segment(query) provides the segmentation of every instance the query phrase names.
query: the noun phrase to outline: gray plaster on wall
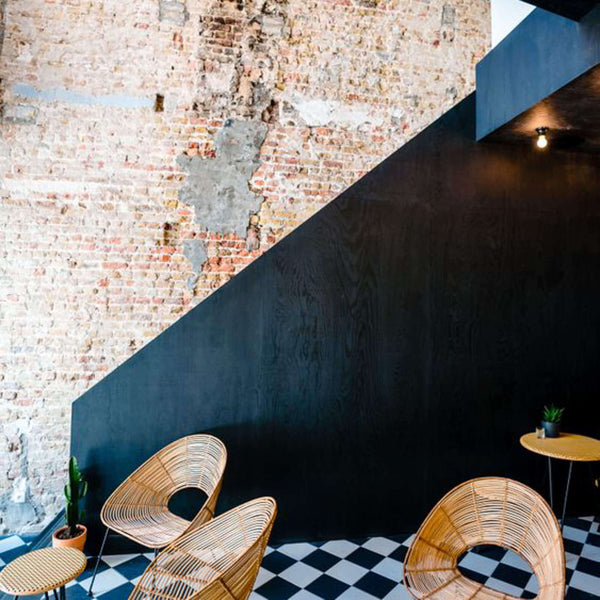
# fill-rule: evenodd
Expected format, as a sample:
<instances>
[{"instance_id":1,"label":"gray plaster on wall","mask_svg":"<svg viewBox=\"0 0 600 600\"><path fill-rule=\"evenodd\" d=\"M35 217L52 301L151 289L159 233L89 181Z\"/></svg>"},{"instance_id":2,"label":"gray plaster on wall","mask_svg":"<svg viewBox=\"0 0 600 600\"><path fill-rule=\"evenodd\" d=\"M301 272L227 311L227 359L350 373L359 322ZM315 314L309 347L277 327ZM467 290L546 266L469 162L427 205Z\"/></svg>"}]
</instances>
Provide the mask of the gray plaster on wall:
<instances>
[{"instance_id":1,"label":"gray plaster on wall","mask_svg":"<svg viewBox=\"0 0 600 600\"><path fill-rule=\"evenodd\" d=\"M224 234L234 233L240 237L245 237L250 216L260 208L262 198L251 191L249 187L249 181L260 164L259 157L260 150L267 134L268 126L261 121L228 120L216 136L215 143L216 158L209 159L198 156L181 155L177 161L187 173L187 178L179 193L179 197L181 201L194 207L197 222L206 229Z\"/></svg>"},{"instance_id":2,"label":"gray plaster on wall","mask_svg":"<svg viewBox=\"0 0 600 600\"><path fill-rule=\"evenodd\" d=\"M12 90L13 94L20 97L51 102L58 101L75 104L99 105L124 108L152 107L154 103L153 99L118 94L98 96L77 92L60 87L44 89L40 90L28 84L21 83L13 85Z\"/></svg>"},{"instance_id":3,"label":"gray plaster on wall","mask_svg":"<svg viewBox=\"0 0 600 600\"><path fill-rule=\"evenodd\" d=\"M184 2L179 0L160 0L159 5L159 21L167 21L179 26L183 26L187 20L189 16Z\"/></svg>"},{"instance_id":4,"label":"gray plaster on wall","mask_svg":"<svg viewBox=\"0 0 600 600\"><path fill-rule=\"evenodd\" d=\"M19 124L35 124L37 119L38 110L35 106L20 104L14 105L7 105L4 107L3 118L5 122Z\"/></svg>"},{"instance_id":5,"label":"gray plaster on wall","mask_svg":"<svg viewBox=\"0 0 600 600\"><path fill-rule=\"evenodd\" d=\"M184 256L191 262L193 274L189 277L188 276L187 285L188 289L192 290L196 283L203 264L207 258L206 246L202 239L191 238L184 240L183 251Z\"/></svg>"}]
</instances>

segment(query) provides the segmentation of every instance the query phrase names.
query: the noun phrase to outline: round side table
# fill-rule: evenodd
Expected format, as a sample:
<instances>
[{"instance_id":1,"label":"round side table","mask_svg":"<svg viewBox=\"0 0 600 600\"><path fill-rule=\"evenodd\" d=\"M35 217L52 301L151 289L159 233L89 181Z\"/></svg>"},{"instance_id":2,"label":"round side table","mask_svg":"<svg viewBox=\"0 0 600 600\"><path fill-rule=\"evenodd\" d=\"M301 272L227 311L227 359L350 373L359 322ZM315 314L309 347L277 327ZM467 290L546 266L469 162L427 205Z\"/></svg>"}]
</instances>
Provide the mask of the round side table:
<instances>
[{"instance_id":1,"label":"round side table","mask_svg":"<svg viewBox=\"0 0 600 600\"><path fill-rule=\"evenodd\" d=\"M48 592L53 590L55 599L66 600L65 585L80 575L86 567L86 556L78 550L66 547L58 547L56 548L45 548L31 552L17 558L6 566L0 573L0 590L4 592L15 596L15 600L22 595L45 594L46 600L48 600ZM59 595L55 592L58 587Z\"/></svg>"},{"instance_id":2,"label":"round side table","mask_svg":"<svg viewBox=\"0 0 600 600\"><path fill-rule=\"evenodd\" d=\"M600 440L576 434L562 433L556 438L538 438L536 433L527 433L520 438L521 445L527 450L547 457L548 461L550 496L550 504L553 509L552 459L569 460L569 467L561 520L561 533L564 526L573 462L585 462L600 461Z\"/></svg>"}]
</instances>

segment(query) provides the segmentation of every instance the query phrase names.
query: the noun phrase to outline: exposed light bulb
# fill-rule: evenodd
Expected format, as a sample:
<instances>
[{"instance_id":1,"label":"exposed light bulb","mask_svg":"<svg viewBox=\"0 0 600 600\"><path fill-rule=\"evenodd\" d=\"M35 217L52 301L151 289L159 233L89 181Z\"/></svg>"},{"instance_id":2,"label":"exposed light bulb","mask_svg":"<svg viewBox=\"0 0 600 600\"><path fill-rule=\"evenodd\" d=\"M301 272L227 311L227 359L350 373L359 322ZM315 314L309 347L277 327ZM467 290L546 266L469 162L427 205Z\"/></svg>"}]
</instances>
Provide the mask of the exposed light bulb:
<instances>
[{"instance_id":1,"label":"exposed light bulb","mask_svg":"<svg viewBox=\"0 0 600 600\"><path fill-rule=\"evenodd\" d=\"M536 146L540 149L545 149L548 145L548 140L546 134L549 128L545 127L537 127L536 131L538 135L536 142Z\"/></svg>"}]
</instances>

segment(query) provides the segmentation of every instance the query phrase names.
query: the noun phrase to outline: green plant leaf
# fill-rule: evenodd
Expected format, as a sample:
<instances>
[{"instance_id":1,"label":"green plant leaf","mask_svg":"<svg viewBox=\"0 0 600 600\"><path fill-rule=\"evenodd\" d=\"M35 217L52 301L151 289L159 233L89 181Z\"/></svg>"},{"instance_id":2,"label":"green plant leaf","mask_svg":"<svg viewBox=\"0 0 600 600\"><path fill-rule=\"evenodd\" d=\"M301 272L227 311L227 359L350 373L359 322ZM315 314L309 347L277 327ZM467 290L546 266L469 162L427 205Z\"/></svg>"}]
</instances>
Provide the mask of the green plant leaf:
<instances>
[{"instance_id":1,"label":"green plant leaf","mask_svg":"<svg viewBox=\"0 0 600 600\"><path fill-rule=\"evenodd\" d=\"M560 408L553 404L548 405L550 406L544 406L542 417L544 421L552 423L558 423L561 421L565 408Z\"/></svg>"}]
</instances>

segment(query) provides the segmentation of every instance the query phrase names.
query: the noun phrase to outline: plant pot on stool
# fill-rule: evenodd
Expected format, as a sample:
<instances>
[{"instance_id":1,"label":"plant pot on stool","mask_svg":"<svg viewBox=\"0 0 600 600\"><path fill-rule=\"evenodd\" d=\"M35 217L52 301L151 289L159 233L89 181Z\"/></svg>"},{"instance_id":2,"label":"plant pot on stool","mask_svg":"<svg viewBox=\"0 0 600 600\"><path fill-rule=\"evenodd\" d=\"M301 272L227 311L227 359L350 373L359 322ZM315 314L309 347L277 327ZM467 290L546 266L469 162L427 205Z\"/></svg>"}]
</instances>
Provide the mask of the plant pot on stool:
<instances>
[{"instance_id":1,"label":"plant pot on stool","mask_svg":"<svg viewBox=\"0 0 600 600\"><path fill-rule=\"evenodd\" d=\"M545 437L550 438L556 438L560 436L560 423L565 409L556 407L556 406L552 404L549 406L544 406L543 415L541 423L545 433Z\"/></svg>"}]
</instances>

